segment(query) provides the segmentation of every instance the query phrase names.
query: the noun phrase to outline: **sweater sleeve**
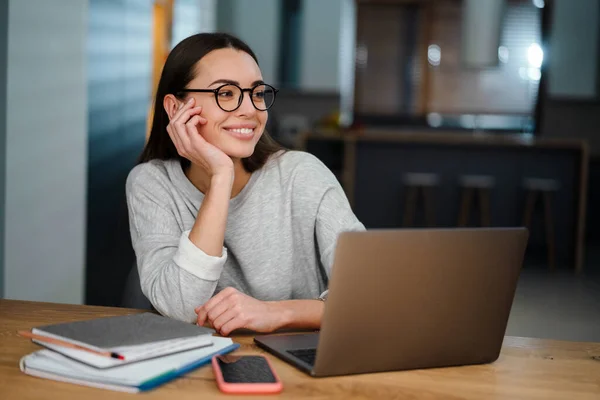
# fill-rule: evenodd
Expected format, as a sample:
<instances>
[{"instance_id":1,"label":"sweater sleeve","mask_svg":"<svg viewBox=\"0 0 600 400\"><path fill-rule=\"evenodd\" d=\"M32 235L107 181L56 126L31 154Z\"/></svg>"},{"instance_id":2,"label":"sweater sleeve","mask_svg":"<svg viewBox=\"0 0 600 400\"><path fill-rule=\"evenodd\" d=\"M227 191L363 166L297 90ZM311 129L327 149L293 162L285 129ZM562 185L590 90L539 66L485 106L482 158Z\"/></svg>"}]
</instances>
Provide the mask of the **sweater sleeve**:
<instances>
[{"instance_id":1,"label":"sweater sleeve","mask_svg":"<svg viewBox=\"0 0 600 400\"><path fill-rule=\"evenodd\" d=\"M126 188L132 243L136 255L141 287L144 294L161 314L187 322L192 322L196 320L195 308L204 303L213 295L227 256L227 251L224 247L221 257L209 256L193 244L189 238L189 231L182 231L173 212L168 208L168 194L161 196L161 186L150 177L139 174L134 170L128 179Z\"/></svg>"},{"instance_id":2,"label":"sweater sleeve","mask_svg":"<svg viewBox=\"0 0 600 400\"><path fill-rule=\"evenodd\" d=\"M318 257L328 276L330 276L338 237L341 232L348 231L362 231L366 229L358 219L352 210L346 195L343 189L335 176L322 162L312 155L305 155L306 159L295 179L295 185L298 193L302 193L302 201L306 201L311 214L314 218L315 237L319 252ZM326 297L327 290L320 295Z\"/></svg>"},{"instance_id":3,"label":"sweater sleeve","mask_svg":"<svg viewBox=\"0 0 600 400\"><path fill-rule=\"evenodd\" d=\"M346 196L340 184L335 179L325 190L318 207L315 224L316 236L320 251L320 261L330 276L337 240L340 233L346 231L361 231L366 230L364 226L358 219L353 212Z\"/></svg>"}]
</instances>

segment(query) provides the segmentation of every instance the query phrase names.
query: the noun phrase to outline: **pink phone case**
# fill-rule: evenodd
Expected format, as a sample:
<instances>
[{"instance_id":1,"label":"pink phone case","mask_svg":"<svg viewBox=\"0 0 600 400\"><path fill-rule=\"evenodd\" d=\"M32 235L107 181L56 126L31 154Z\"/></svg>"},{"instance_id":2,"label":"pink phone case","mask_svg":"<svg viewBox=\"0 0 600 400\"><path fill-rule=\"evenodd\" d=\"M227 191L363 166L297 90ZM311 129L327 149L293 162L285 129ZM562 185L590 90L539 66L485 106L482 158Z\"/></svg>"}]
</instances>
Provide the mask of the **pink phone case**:
<instances>
[{"instance_id":1,"label":"pink phone case","mask_svg":"<svg viewBox=\"0 0 600 400\"><path fill-rule=\"evenodd\" d=\"M225 382L217 360L217 356L212 357L212 365L218 388L219 388L221 392L229 394L274 394L282 392L283 387L282 383L275 371L268 358L262 356L266 361L276 381L275 383L231 383Z\"/></svg>"}]
</instances>

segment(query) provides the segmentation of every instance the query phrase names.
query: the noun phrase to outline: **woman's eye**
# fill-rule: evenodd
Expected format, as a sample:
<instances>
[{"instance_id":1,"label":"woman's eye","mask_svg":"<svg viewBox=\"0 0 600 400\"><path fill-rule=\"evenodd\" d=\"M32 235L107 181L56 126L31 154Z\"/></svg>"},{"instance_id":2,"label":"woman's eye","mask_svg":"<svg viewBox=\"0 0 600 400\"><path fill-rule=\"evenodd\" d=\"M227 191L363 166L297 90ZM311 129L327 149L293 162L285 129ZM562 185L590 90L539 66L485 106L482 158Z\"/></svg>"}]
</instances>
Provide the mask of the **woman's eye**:
<instances>
[{"instance_id":1,"label":"woman's eye","mask_svg":"<svg viewBox=\"0 0 600 400\"><path fill-rule=\"evenodd\" d=\"M218 93L219 97L224 98L229 98L233 97L233 92L231 91L221 91Z\"/></svg>"}]
</instances>

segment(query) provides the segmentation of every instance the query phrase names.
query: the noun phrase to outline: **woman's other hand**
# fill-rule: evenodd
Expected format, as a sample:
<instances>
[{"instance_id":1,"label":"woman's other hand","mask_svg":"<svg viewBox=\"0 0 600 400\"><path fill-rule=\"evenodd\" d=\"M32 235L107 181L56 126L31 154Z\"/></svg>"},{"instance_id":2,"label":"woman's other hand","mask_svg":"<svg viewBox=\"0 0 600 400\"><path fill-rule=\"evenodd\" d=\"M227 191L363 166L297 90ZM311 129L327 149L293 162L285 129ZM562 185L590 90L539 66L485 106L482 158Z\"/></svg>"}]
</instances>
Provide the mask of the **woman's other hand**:
<instances>
[{"instance_id":1,"label":"woman's other hand","mask_svg":"<svg viewBox=\"0 0 600 400\"><path fill-rule=\"evenodd\" d=\"M233 288L228 287L213 297L203 305L196 308L197 318L197 324L201 326L208 322L219 334L225 336L229 335L232 331L239 329L247 329L259 332L271 332L280 328L283 324L285 311L282 308L278 307L276 302L267 302L258 300L244 294Z\"/></svg>"}]
</instances>

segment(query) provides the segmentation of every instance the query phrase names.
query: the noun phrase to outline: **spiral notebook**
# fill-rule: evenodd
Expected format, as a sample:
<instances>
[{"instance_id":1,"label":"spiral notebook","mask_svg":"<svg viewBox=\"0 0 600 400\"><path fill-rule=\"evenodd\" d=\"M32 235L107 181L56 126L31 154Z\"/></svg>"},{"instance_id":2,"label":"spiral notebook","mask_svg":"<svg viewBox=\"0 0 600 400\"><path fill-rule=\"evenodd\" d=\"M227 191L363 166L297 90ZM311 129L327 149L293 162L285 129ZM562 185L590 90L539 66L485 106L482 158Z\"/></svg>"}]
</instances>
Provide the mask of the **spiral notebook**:
<instances>
[{"instance_id":1,"label":"spiral notebook","mask_svg":"<svg viewBox=\"0 0 600 400\"><path fill-rule=\"evenodd\" d=\"M64 356L96 368L110 368L198 348L213 345L213 330L151 313L143 313L124 316L103 318L42 326L32 329L32 333L53 339L57 339L98 351L105 351L118 353L124 356L124 360L106 357L83 350L65 347L33 339L34 342Z\"/></svg>"},{"instance_id":2,"label":"spiral notebook","mask_svg":"<svg viewBox=\"0 0 600 400\"><path fill-rule=\"evenodd\" d=\"M135 393L150 390L181 376L201 366L208 364L214 355L226 354L237 349L240 345L233 343L230 338L214 337L212 346L173 354L159 358L152 359L106 369L100 369L82 364L63 355L49 350L40 350L23 357L20 361L20 369L25 373L32 376L64 382L105 389Z\"/></svg>"}]
</instances>

